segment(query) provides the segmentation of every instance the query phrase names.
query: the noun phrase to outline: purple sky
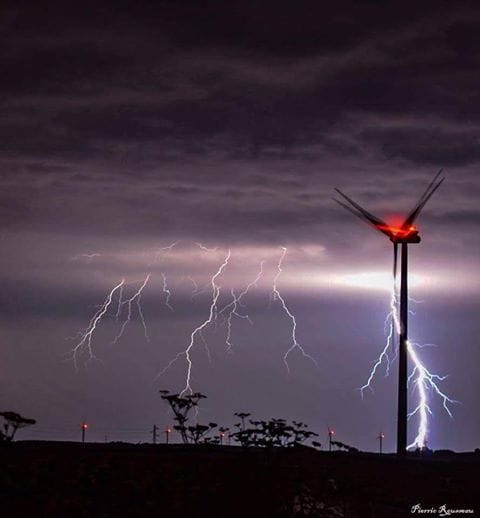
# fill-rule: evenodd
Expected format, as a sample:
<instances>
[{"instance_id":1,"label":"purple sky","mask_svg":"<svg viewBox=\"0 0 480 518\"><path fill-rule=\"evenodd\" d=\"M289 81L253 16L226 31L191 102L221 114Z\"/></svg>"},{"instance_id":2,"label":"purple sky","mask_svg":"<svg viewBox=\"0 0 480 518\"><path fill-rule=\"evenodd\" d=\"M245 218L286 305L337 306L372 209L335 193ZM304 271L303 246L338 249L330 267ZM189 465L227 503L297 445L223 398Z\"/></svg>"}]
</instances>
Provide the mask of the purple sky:
<instances>
[{"instance_id":1,"label":"purple sky","mask_svg":"<svg viewBox=\"0 0 480 518\"><path fill-rule=\"evenodd\" d=\"M302 418L324 437L327 424L336 428L339 441L374 450L378 433L383 428L387 450L395 445L396 363L389 379L382 368L363 401L358 391L385 342L384 320L389 308L388 278L392 257L390 243L330 200L337 186L384 219L409 211L434 174L443 167L447 179L418 219L422 243L411 248L412 297L411 339L436 346L417 350L430 370L450 376L440 386L461 404L452 405L453 421L443 412L439 398L432 398L429 443L433 448L472 449L479 446L478 394L479 224L480 99L478 87L480 10L462 2L425 2L414 11L392 2L336 2L334 7L321 10L315 2L166 2L143 7L127 2L99 8L23 7L16 3L1 9L3 78L0 83L0 211L1 219L0 406L36 418L39 424L22 437L78 439L80 421L89 419L91 440L148 440L153 422L163 427L170 421L157 389L182 390L187 366L182 358L160 378L158 373L189 344L190 333L208 317L212 290L191 298L195 283L205 286L231 249L231 259L218 281L220 309L254 279L263 260L265 274L243 301L252 322L234 317L232 330L233 354L226 353L226 326L222 316L204 332L212 363L201 340L194 342L192 387L208 395L200 419L232 425L235 411L251 411L256 417ZM148 273L152 274L141 298L150 341L146 341L136 308L121 340L111 343L119 331L113 303L91 343L99 362L86 363L82 355L76 372L69 353L112 288L125 278L125 295L133 294ZM288 375L282 357L291 345L291 319L270 296L283 246L288 248L277 285L297 323L297 340L318 366L294 350ZM166 307L162 273L166 275L173 311ZM411 419L410 440L416 434L416 417ZM178 241L170 253L158 250ZM202 251L195 242L218 250ZM381 289L371 288L381 276Z\"/></svg>"}]
</instances>

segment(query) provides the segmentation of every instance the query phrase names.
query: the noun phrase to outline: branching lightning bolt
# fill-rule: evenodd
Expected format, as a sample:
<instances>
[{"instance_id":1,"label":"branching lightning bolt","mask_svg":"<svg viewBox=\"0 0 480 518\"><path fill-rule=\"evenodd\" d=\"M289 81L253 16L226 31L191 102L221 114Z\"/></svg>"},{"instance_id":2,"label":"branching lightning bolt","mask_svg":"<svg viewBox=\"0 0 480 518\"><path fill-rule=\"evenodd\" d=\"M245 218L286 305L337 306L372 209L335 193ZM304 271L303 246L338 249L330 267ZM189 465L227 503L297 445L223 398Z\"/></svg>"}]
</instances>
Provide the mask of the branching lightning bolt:
<instances>
[{"instance_id":1,"label":"branching lightning bolt","mask_svg":"<svg viewBox=\"0 0 480 518\"><path fill-rule=\"evenodd\" d=\"M419 422L416 436L412 443L408 445L408 448L417 447L421 449L426 447L428 431L428 416L433 414L428 401L428 390L433 391L441 398L443 407L449 416L453 417L448 404L458 403L459 402L447 396L439 387L437 382L445 380L448 376L441 376L430 372L422 362L417 353L416 347L425 347L407 340L406 344L409 357L413 363L413 368L406 383L410 384L414 379L414 385L417 389L418 397L418 403L414 410L407 415L409 419L415 415L419 415ZM386 375L388 375L391 362L396 358L398 351L398 347L395 348L395 356L391 361L388 355L388 349L392 342L395 331L399 336L401 329L401 324L399 316L396 283L394 279L391 295L390 304L391 310L386 319L390 322L388 335L386 344L373 366L366 382L360 389L363 398L364 389L368 388L373 391L371 384L377 370L382 363L386 360Z\"/></svg>"},{"instance_id":2,"label":"branching lightning bolt","mask_svg":"<svg viewBox=\"0 0 480 518\"><path fill-rule=\"evenodd\" d=\"M380 354L374 364L364 385L359 388L363 400L364 392L368 387L373 393L372 382L378 369L385 360L385 372L386 378L389 374L392 361L388 355L388 351L391 346L394 348L396 358L397 350L393 343L395 324L395 320L398 319L396 309L396 304L395 288L392 292L390 302L390 311L385 320L385 324L386 336L386 343Z\"/></svg>"},{"instance_id":3,"label":"branching lightning bolt","mask_svg":"<svg viewBox=\"0 0 480 518\"><path fill-rule=\"evenodd\" d=\"M101 320L107 312L112 302L114 294L117 290L121 290L126 280L122 279L120 283L115 286L109 293L104 302L92 318L85 332L81 335L81 339L73 349L72 352L72 358L76 369L78 365L77 360L78 355L85 347L87 349L89 356L88 362L89 361L96 359L92 347L92 340L97 327Z\"/></svg>"},{"instance_id":4,"label":"branching lightning bolt","mask_svg":"<svg viewBox=\"0 0 480 518\"><path fill-rule=\"evenodd\" d=\"M190 354L196 342L196 338L200 337L204 345L208 348L203 336L203 332L209 325L213 323L218 312L218 308L217 305L220 294L220 287L216 281L221 276L228 264L231 254L230 248L225 258L214 275L212 276L210 284L212 291L212 298L210 306L208 318L191 332L189 343L185 350L176 355L158 375L158 377L165 373L176 361L184 356L187 363L187 369L185 382L185 386L179 395L183 396L187 393L192 394L191 379L193 363Z\"/></svg>"},{"instance_id":5,"label":"branching lightning bolt","mask_svg":"<svg viewBox=\"0 0 480 518\"><path fill-rule=\"evenodd\" d=\"M232 323L232 318L235 317L247 320L252 324L252 322L248 314L242 314L238 312L238 308L243 307L242 301L243 297L247 295L251 288L257 285L263 273L263 268L265 261L261 261L260 265L260 269L254 280L248 284L242 292L238 296L232 288L231 293L233 300L218 312L222 314L228 310L228 317L226 318L227 330L226 342L227 348L227 352L232 353L232 349L233 345L231 341Z\"/></svg>"},{"instance_id":6,"label":"branching lightning bolt","mask_svg":"<svg viewBox=\"0 0 480 518\"><path fill-rule=\"evenodd\" d=\"M290 368L288 362L288 356L297 348L303 356L309 359L318 367L316 360L305 351L298 341L296 335L297 324L296 319L289 309L284 299L278 289L277 284L282 271L282 264L287 252L287 248L282 246L282 253L277 265L277 272L274 278L273 282L272 297L273 301L279 300L284 311L292 322L292 335L291 333L292 344L283 356L283 360L287 369L288 373L290 373Z\"/></svg>"},{"instance_id":7,"label":"branching lightning bolt","mask_svg":"<svg viewBox=\"0 0 480 518\"><path fill-rule=\"evenodd\" d=\"M145 319L143 313L141 303L141 298L143 290L148 283L150 278L150 272L145 278L143 282L137 291L130 298L123 301L119 302L119 307L117 311L117 318L119 318L121 314L123 305L126 305L127 309L127 314L125 319L123 322L119 332L115 338L114 337L113 343L117 343L122 336L125 330L126 326L130 323L132 314L132 306L135 301L137 308L144 331L145 338L148 342L149 340L148 332Z\"/></svg>"}]
</instances>

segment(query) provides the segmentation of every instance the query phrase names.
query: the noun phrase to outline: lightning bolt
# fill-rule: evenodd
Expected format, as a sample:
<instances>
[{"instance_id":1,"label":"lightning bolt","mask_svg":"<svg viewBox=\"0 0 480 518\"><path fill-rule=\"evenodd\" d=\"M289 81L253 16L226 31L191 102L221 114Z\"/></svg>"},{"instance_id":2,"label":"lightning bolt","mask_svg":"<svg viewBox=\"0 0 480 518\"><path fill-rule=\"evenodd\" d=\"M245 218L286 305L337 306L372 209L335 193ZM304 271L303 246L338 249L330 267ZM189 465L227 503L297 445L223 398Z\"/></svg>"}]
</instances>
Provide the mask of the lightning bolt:
<instances>
[{"instance_id":1,"label":"lightning bolt","mask_svg":"<svg viewBox=\"0 0 480 518\"><path fill-rule=\"evenodd\" d=\"M162 257L163 255L168 256L173 249L174 248L180 243L180 240L178 240L165 247L157 248L154 252L153 260L148 264L149 269L152 266L155 261L159 261Z\"/></svg>"},{"instance_id":2,"label":"lightning bolt","mask_svg":"<svg viewBox=\"0 0 480 518\"><path fill-rule=\"evenodd\" d=\"M177 241L176 241L167 246L157 249L156 254L155 254L157 259L164 253L166 252L167 254L171 252L173 248L177 246L180 242L179 240Z\"/></svg>"},{"instance_id":3,"label":"lightning bolt","mask_svg":"<svg viewBox=\"0 0 480 518\"><path fill-rule=\"evenodd\" d=\"M170 304L171 293L168 287L167 283L167 279L165 273L162 273L163 284L162 291L166 294L165 303L166 307L167 307L172 311L174 311L173 307Z\"/></svg>"},{"instance_id":4,"label":"lightning bolt","mask_svg":"<svg viewBox=\"0 0 480 518\"><path fill-rule=\"evenodd\" d=\"M171 251L174 247L178 245L180 241L178 240L169 245L164 247L161 247L159 250L160 252L165 251Z\"/></svg>"},{"instance_id":5,"label":"lightning bolt","mask_svg":"<svg viewBox=\"0 0 480 518\"><path fill-rule=\"evenodd\" d=\"M198 242L195 242L195 246L196 244L202 251L210 253L216 252L218 249L218 247L213 248L209 248Z\"/></svg>"},{"instance_id":6,"label":"lightning bolt","mask_svg":"<svg viewBox=\"0 0 480 518\"><path fill-rule=\"evenodd\" d=\"M374 364L364 385L359 388L363 400L364 396L364 392L368 387L373 393L372 383L378 369L384 361L386 365L385 372L385 376L388 377L390 371L390 367L393 360L390 360L388 353L390 346L394 347L395 358L397 354L397 350L393 344L394 329L396 328L398 318L396 309L397 305L395 291L393 288L391 295L390 302L390 311L386 318L384 327L386 331L386 343L380 354L374 363Z\"/></svg>"},{"instance_id":7,"label":"lightning bolt","mask_svg":"<svg viewBox=\"0 0 480 518\"><path fill-rule=\"evenodd\" d=\"M117 306L116 317L116 321L118 322L121 315L122 306L123 290L124 286L123 285L123 283L119 290L118 304Z\"/></svg>"},{"instance_id":8,"label":"lightning bolt","mask_svg":"<svg viewBox=\"0 0 480 518\"><path fill-rule=\"evenodd\" d=\"M181 397L187 393L192 394L191 379L193 364L190 354L196 342L197 337L200 337L207 350L208 356L209 353L208 347L202 333L209 325L213 323L218 313L218 309L217 305L220 294L220 287L217 283L217 279L222 275L229 262L231 255L230 248L225 258L214 275L212 276L210 284L212 292L212 298L208 317L197 327L191 333L189 343L185 350L176 355L157 376L157 378L164 374L176 361L183 357L186 359L187 367L185 382L185 386L180 393Z\"/></svg>"},{"instance_id":9,"label":"lightning bolt","mask_svg":"<svg viewBox=\"0 0 480 518\"><path fill-rule=\"evenodd\" d=\"M233 300L218 312L222 314L228 310L228 317L226 318L227 330L226 342L228 354L233 352L231 339L232 325L232 319L234 316L238 318L247 320L251 324L253 324L248 314L242 314L238 312L238 308L243 306L242 301L243 297L247 295L251 288L257 285L263 273L264 269L263 269L265 261L261 261L260 265L260 269L254 280L247 285L241 293L237 296L233 288L231 289L231 293Z\"/></svg>"},{"instance_id":10,"label":"lightning bolt","mask_svg":"<svg viewBox=\"0 0 480 518\"><path fill-rule=\"evenodd\" d=\"M104 302L92 318L84 333L81 333L81 339L72 350L72 357L76 370L78 365L77 360L78 355L86 348L89 355L88 361L96 360L92 347L92 340L97 327L104 316L107 312L111 304L114 295L117 290L121 290L126 280L122 279L120 283L115 286L109 293Z\"/></svg>"},{"instance_id":11,"label":"lightning bolt","mask_svg":"<svg viewBox=\"0 0 480 518\"><path fill-rule=\"evenodd\" d=\"M416 347L425 347L407 340L406 344L407 348L407 353L413 364L413 368L406 383L409 384L414 380L413 385L417 390L418 398L418 403L414 410L408 414L408 419L415 415L419 415L419 421L416 435L414 440L406 447L410 449L416 447L422 449L426 447L429 427L428 417L433 414L429 404L428 392L432 392L439 396L442 401L442 405L450 418L453 418L451 411L448 404L459 403L445 394L439 387L437 382L445 380L448 376L441 376L430 372L423 363L417 353ZM390 328L386 344L373 366L366 382L360 389L363 399L363 393L366 388L370 388L373 392L371 385L377 370L384 360L387 362L387 376L392 361L396 358L398 351L398 346L395 350L395 357L390 361L387 352L388 348L392 342L394 331L399 335L401 328L401 324L399 316L396 284L394 279L393 287L391 294L390 305L391 310L387 318L390 322ZM424 346L432 346L435 344L427 344ZM424 301L414 301L419 303Z\"/></svg>"},{"instance_id":12,"label":"lightning bolt","mask_svg":"<svg viewBox=\"0 0 480 518\"><path fill-rule=\"evenodd\" d=\"M273 282L272 297L273 301L280 301L282 308L291 321L292 323L292 330L291 337L292 341L291 345L284 355L283 358L288 373L290 373L290 368L288 362L288 356L296 349L298 349L302 355L310 360L318 367L316 360L305 351L298 341L296 335L297 324L295 316L291 312L277 287L277 284L280 276L283 271L282 269L283 261L287 252L287 247L281 247L282 253L277 265L277 272L274 278Z\"/></svg>"},{"instance_id":13,"label":"lightning bolt","mask_svg":"<svg viewBox=\"0 0 480 518\"><path fill-rule=\"evenodd\" d=\"M135 301L137 309L144 331L145 339L149 342L149 338L146 323L142 309L141 302L141 298L143 290L148 283L150 278L150 272L145 278L143 282L136 292L130 298L120 302L117 311L118 319L120 316L122 311L122 307L126 305L127 309L127 316L123 322L119 332L114 339L112 343L116 344L122 336L125 330L126 326L130 323L132 314L132 306Z\"/></svg>"}]
</instances>

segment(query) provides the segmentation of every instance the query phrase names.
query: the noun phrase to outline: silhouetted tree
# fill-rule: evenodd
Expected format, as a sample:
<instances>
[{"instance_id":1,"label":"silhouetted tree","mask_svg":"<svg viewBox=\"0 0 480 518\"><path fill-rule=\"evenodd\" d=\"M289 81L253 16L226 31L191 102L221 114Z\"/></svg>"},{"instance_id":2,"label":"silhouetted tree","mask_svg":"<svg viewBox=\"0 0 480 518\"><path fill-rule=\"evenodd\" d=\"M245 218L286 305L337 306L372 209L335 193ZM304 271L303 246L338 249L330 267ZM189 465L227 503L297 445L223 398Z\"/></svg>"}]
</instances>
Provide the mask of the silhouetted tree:
<instances>
[{"instance_id":1,"label":"silhouetted tree","mask_svg":"<svg viewBox=\"0 0 480 518\"><path fill-rule=\"evenodd\" d=\"M241 419L241 429L239 424L235 424L235 426L239 427L241 431L242 430L245 430L245 419L251 415L250 413L246 413L241 412L233 414Z\"/></svg>"},{"instance_id":2,"label":"silhouetted tree","mask_svg":"<svg viewBox=\"0 0 480 518\"><path fill-rule=\"evenodd\" d=\"M174 414L174 419L177 423L173 428L179 431L184 444L192 443L197 445L201 442L205 442L206 436L208 432L217 427L217 423L210 423L207 425L202 425L198 423L194 425L186 425L189 418L189 412L193 409L197 407L200 400L206 398L206 396L198 392L190 395L182 396L179 394L170 394L169 391L163 390L160 391L161 396L170 406Z\"/></svg>"},{"instance_id":3,"label":"silhouetted tree","mask_svg":"<svg viewBox=\"0 0 480 518\"><path fill-rule=\"evenodd\" d=\"M202 442L212 442L206 440L206 436L212 429L217 427L217 423L210 423L206 425L197 424L193 426L187 426L187 436L189 440L195 444L198 444Z\"/></svg>"},{"instance_id":4,"label":"silhouetted tree","mask_svg":"<svg viewBox=\"0 0 480 518\"><path fill-rule=\"evenodd\" d=\"M6 411L4 412L0 412L0 416L4 418L3 431L0 431L0 441L13 441L15 435L18 429L23 428L27 426L33 425L37 422L34 419L26 418L17 413L10 411Z\"/></svg>"},{"instance_id":5,"label":"silhouetted tree","mask_svg":"<svg viewBox=\"0 0 480 518\"><path fill-rule=\"evenodd\" d=\"M174 420L178 423L173 428L179 431L182 438L183 443L187 444L189 441L187 428L186 424L188 420L188 415L191 410L197 406L200 399L207 397L200 393L196 393L182 397L180 394L171 394L166 390L160 390L161 398L165 400L170 406L174 414Z\"/></svg>"}]
</instances>

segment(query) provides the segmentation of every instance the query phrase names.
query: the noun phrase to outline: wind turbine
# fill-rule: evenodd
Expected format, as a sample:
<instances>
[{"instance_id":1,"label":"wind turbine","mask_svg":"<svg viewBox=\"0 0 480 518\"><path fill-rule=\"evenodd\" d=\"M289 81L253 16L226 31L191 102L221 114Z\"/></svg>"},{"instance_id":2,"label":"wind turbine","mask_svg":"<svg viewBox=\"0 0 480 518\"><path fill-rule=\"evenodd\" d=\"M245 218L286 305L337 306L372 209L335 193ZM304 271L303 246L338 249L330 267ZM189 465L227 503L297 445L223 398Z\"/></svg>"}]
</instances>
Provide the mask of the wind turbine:
<instances>
[{"instance_id":1,"label":"wind turbine","mask_svg":"<svg viewBox=\"0 0 480 518\"><path fill-rule=\"evenodd\" d=\"M338 189L334 189L342 197L342 201L332 198L340 205L387 236L393 244L393 270L394 282L396 282L398 258L398 248L401 244L401 273L400 296L400 325L399 348L398 414L397 419L397 454L402 455L406 454L407 442L407 352L408 328L408 244L418 244L421 240L416 227L414 223L423 208L430 198L443 182L446 177L441 177L442 171L441 169L429 184L417 203L400 226L390 225L366 210Z\"/></svg>"}]
</instances>

